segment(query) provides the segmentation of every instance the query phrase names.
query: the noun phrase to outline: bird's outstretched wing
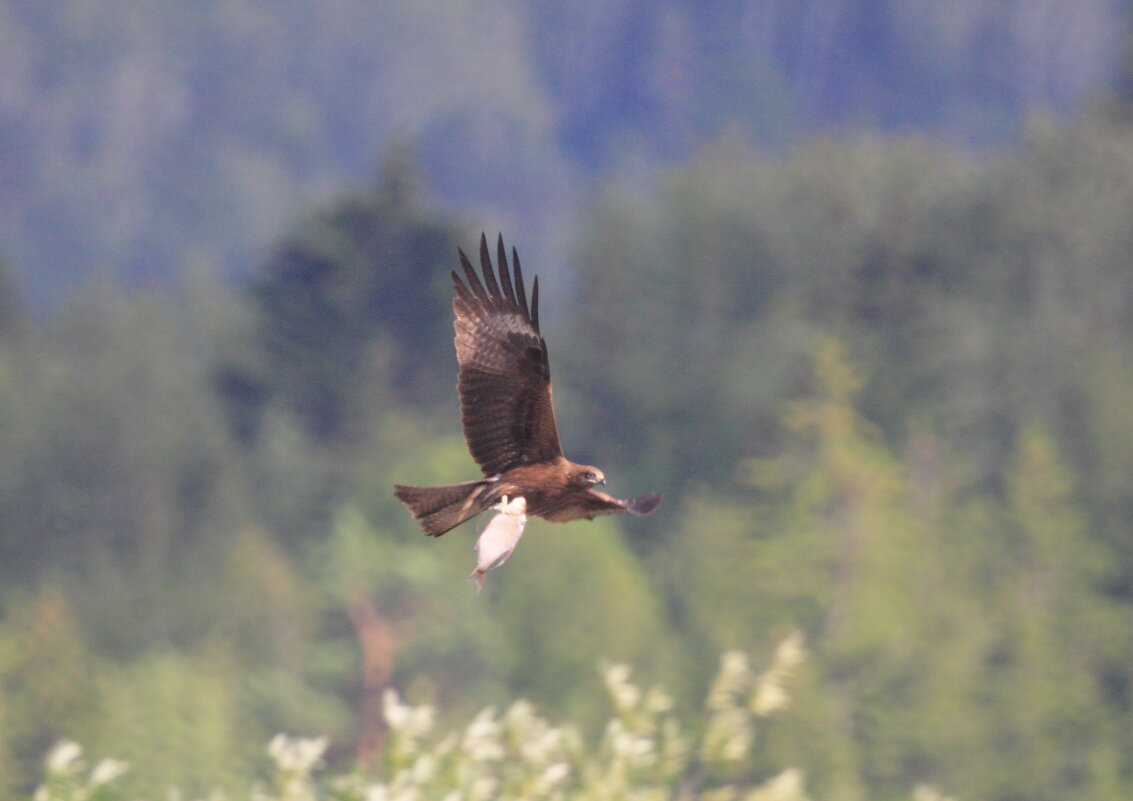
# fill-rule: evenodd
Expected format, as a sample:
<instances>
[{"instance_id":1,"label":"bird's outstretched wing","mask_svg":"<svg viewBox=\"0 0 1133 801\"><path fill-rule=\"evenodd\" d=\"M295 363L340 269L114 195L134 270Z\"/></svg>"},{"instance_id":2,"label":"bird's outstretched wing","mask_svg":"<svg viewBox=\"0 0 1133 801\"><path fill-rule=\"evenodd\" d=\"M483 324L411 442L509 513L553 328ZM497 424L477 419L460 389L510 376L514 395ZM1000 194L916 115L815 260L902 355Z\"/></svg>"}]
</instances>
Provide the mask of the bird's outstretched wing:
<instances>
[{"instance_id":1,"label":"bird's outstretched wing","mask_svg":"<svg viewBox=\"0 0 1133 801\"><path fill-rule=\"evenodd\" d=\"M652 513L659 505L662 499L661 494L648 494L635 499L618 499L605 493L592 489L574 494L567 502L542 516L551 522L567 522L578 519L591 519L599 515L627 512L639 516L646 516Z\"/></svg>"},{"instance_id":2,"label":"bird's outstretched wing","mask_svg":"<svg viewBox=\"0 0 1133 801\"><path fill-rule=\"evenodd\" d=\"M539 331L537 278L534 283L529 307L517 252L512 250L514 277L509 272L502 234L498 241L499 281L495 277L485 237L482 233L480 248L482 282L463 251L458 251L467 285L454 270L455 343L459 365L458 386L464 432L471 455L488 477L523 464L546 461L562 455L554 414L547 347Z\"/></svg>"}]
</instances>

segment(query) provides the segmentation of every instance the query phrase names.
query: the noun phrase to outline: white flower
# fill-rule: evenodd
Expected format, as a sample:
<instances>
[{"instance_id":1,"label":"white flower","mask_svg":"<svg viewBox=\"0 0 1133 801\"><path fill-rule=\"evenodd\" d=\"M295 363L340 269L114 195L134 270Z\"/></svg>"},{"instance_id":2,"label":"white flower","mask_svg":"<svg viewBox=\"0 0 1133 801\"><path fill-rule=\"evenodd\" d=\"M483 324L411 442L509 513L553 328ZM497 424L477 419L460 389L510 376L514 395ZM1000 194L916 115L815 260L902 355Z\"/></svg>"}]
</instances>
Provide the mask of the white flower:
<instances>
[{"instance_id":1,"label":"white flower","mask_svg":"<svg viewBox=\"0 0 1133 801\"><path fill-rule=\"evenodd\" d=\"M744 758L751 746L753 738L753 734L749 726L745 725L738 727L725 742L721 755L724 760L731 761L738 761Z\"/></svg>"},{"instance_id":2,"label":"white flower","mask_svg":"<svg viewBox=\"0 0 1133 801\"><path fill-rule=\"evenodd\" d=\"M524 732L519 740L519 748L525 760L531 763L540 764L547 762L561 750L563 742L563 738L561 730L544 725L540 727L531 726Z\"/></svg>"},{"instance_id":3,"label":"white flower","mask_svg":"<svg viewBox=\"0 0 1133 801\"><path fill-rule=\"evenodd\" d=\"M417 759L412 768L412 774L413 780L416 784L421 785L427 784L436 775L437 769L437 760L429 754L423 754Z\"/></svg>"},{"instance_id":4,"label":"white flower","mask_svg":"<svg viewBox=\"0 0 1133 801\"><path fill-rule=\"evenodd\" d=\"M753 677L746 655L739 651L729 651L721 656L721 668L710 690L706 704L709 709L714 710L725 709L732 705L736 696L744 694L750 686Z\"/></svg>"},{"instance_id":5,"label":"white flower","mask_svg":"<svg viewBox=\"0 0 1133 801\"><path fill-rule=\"evenodd\" d=\"M533 794L538 797L546 796L558 786L562 784L569 778L571 771L569 764L565 762L556 762L546 767L536 781Z\"/></svg>"},{"instance_id":6,"label":"white flower","mask_svg":"<svg viewBox=\"0 0 1133 801\"><path fill-rule=\"evenodd\" d=\"M640 688L629 682L630 670L625 664L614 664L607 669L605 676L607 688L614 702L616 708L621 711L628 711L636 708L641 696Z\"/></svg>"},{"instance_id":7,"label":"white flower","mask_svg":"<svg viewBox=\"0 0 1133 801\"><path fill-rule=\"evenodd\" d=\"M48 754L45 761L47 772L53 774L71 773L81 768L82 747L72 741L62 740Z\"/></svg>"},{"instance_id":8,"label":"white flower","mask_svg":"<svg viewBox=\"0 0 1133 801\"><path fill-rule=\"evenodd\" d=\"M534 705L524 699L519 699L512 704L506 712L505 717L509 725L513 728L521 730L525 728L538 719L536 714Z\"/></svg>"},{"instance_id":9,"label":"white flower","mask_svg":"<svg viewBox=\"0 0 1133 801\"><path fill-rule=\"evenodd\" d=\"M721 677L726 679L729 683L742 681L748 674L748 662L747 657L742 651L732 650L724 653L721 657Z\"/></svg>"},{"instance_id":10,"label":"white flower","mask_svg":"<svg viewBox=\"0 0 1133 801\"><path fill-rule=\"evenodd\" d=\"M389 801L389 793L386 785L381 783L368 786L365 795L365 801Z\"/></svg>"},{"instance_id":11,"label":"white flower","mask_svg":"<svg viewBox=\"0 0 1133 801\"><path fill-rule=\"evenodd\" d=\"M392 689L386 689L383 695L383 715L390 729L401 732L410 737L418 737L424 735L431 729L434 722L435 712L431 706L426 705L414 707L401 702L396 691Z\"/></svg>"},{"instance_id":12,"label":"white flower","mask_svg":"<svg viewBox=\"0 0 1133 801\"><path fill-rule=\"evenodd\" d=\"M122 761L108 758L100 761L93 770L90 777L90 785L96 787L110 783L120 776L129 771L129 763Z\"/></svg>"},{"instance_id":13,"label":"white flower","mask_svg":"<svg viewBox=\"0 0 1133 801\"><path fill-rule=\"evenodd\" d=\"M931 785L922 783L917 785L914 790L914 801L954 801L953 797L943 795L938 789Z\"/></svg>"},{"instance_id":14,"label":"white flower","mask_svg":"<svg viewBox=\"0 0 1133 801\"><path fill-rule=\"evenodd\" d=\"M388 687L383 694L382 701L384 718L391 729L399 730L408 722L411 712L411 707L400 702L397 691Z\"/></svg>"},{"instance_id":15,"label":"white flower","mask_svg":"<svg viewBox=\"0 0 1133 801\"><path fill-rule=\"evenodd\" d=\"M487 708L478 714L468 726L465 732L463 744L464 749L473 761L483 762L501 759L506 754L499 740L502 728L500 723L494 718L494 712L493 708Z\"/></svg>"},{"instance_id":16,"label":"white flower","mask_svg":"<svg viewBox=\"0 0 1133 801\"><path fill-rule=\"evenodd\" d=\"M500 732L500 724L495 718L495 710L489 707L477 714L466 730L466 740L493 739L498 737Z\"/></svg>"},{"instance_id":17,"label":"white flower","mask_svg":"<svg viewBox=\"0 0 1133 801\"><path fill-rule=\"evenodd\" d=\"M659 687L655 686L648 691L645 700L645 705L648 710L656 714L662 714L671 711L675 705L672 698L666 691Z\"/></svg>"},{"instance_id":18,"label":"white flower","mask_svg":"<svg viewBox=\"0 0 1133 801\"><path fill-rule=\"evenodd\" d=\"M766 782L745 797L744 801L807 801L804 790L802 773L796 768L789 768Z\"/></svg>"},{"instance_id":19,"label":"white flower","mask_svg":"<svg viewBox=\"0 0 1133 801\"><path fill-rule=\"evenodd\" d=\"M761 678L753 695L750 706L752 712L758 715L765 716L784 709L790 705L790 698L780 683L774 680L778 678L765 673Z\"/></svg>"},{"instance_id":20,"label":"white flower","mask_svg":"<svg viewBox=\"0 0 1133 801\"><path fill-rule=\"evenodd\" d=\"M754 739L754 734L747 715L742 709L733 708L716 711L711 717L702 742L701 755L704 760L713 760L736 761L742 759L747 753Z\"/></svg>"},{"instance_id":21,"label":"white flower","mask_svg":"<svg viewBox=\"0 0 1133 801\"><path fill-rule=\"evenodd\" d=\"M434 723L435 717L435 711L432 706L425 705L421 706L413 707L406 726L405 731L408 735L418 737L427 734L431 729Z\"/></svg>"},{"instance_id":22,"label":"white flower","mask_svg":"<svg viewBox=\"0 0 1133 801\"><path fill-rule=\"evenodd\" d=\"M803 634L796 630L783 640L776 649L775 662L784 669L790 669L796 667L806 659L806 649Z\"/></svg>"},{"instance_id":23,"label":"white flower","mask_svg":"<svg viewBox=\"0 0 1133 801\"><path fill-rule=\"evenodd\" d=\"M498 781L491 777L480 777L474 781L470 791L469 797L472 799L482 799L488 801L497 797Z\"/></svg>"},{"instance_id":24,"label":"white flower","mask_svg":"<svg viewBox=\"0 0 1133 801\"><path fill-rule=\"evenodd\" d=\"M312 738L292 738L282 733L276 735L270 742L268 748L269 753L279 768L285 771L303 774L307 773L318 766L326 749L328 742L326 737Z\"/></svg>"},{"instance_id":25,"label":"white flower","mask_svg":"<svg viewBox=\"0 0 1133 801\"><path fill-rule=\"evenodd\" d=\"M615 719L609 722L606 733L606 738L614 755L633 766L647 766L656 763L655 744L651 738L637 735L627 730L621 720Z\"/></svg>"},{"instance_id":26,"label":"white flower","mask_svg":"<svg viewBox=\"0 0 1133 801\"><path fill-rule=\"evenodd\" d=\"M749 703L750 710L756 715L765 716L789 707L790 699L784 686L796 667L805 659L805 651L802 634L796 630L781 642L777 648L771 666L756 680L756 686Z\"/></svg>"}]
</instances>

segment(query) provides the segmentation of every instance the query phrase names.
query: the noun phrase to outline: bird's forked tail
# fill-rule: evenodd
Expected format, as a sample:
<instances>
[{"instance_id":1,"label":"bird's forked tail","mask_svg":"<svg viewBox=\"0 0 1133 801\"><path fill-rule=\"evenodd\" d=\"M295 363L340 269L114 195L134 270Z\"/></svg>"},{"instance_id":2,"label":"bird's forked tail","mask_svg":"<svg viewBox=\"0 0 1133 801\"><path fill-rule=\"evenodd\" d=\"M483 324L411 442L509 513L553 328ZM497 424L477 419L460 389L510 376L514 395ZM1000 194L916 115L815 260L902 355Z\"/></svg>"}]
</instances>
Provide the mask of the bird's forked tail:
<instances>
[{"instance_id":1,"label":"bird's forked tail","mask_svg":"<svg viewBox=\"0 0 1133 801\"><path fill-rule=\"evenodd\" d=\"M498 499L494 497L492 481L477 480L451 485L428 487L394 486L394 496L405 505L427 535L437 537L492 506Z\"/></svg>"}]
</instances>

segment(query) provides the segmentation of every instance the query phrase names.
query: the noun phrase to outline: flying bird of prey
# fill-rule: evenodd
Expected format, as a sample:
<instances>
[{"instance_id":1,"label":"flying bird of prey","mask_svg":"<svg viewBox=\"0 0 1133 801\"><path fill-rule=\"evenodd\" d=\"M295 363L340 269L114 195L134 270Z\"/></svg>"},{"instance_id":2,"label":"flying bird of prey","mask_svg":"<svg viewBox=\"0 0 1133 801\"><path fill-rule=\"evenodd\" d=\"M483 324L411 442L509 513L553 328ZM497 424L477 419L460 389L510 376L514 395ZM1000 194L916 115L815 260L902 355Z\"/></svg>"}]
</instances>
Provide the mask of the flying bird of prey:
<instances>
[{"instance_id":1,"label":"flying bird of prey","mask_svg":"<svg viewBox=\"0 0 1133 801\"><path fill-rule=\"evenodd\" d=\"M534 280L529 305L517 252L512 249L512 274L501 235L498 241L498 282L494 272L485 236L479 241L482 282L464 252L457 249L467 285L454 270L455 344L459 366L457 386L465 438L471 454L483 472L484 478L453 485L429 487L395 486L395 496L404 504L429 536L439 536L506 498L524 498L527 513L557 523L614 513L651 514L661 502L660 494L648 494L635 499L618 499L594 488L605 483L605 475L596 467L574 463L564 458L554 415L547 346L539 331L538 280Z\"/></svg>"}]
</instances>

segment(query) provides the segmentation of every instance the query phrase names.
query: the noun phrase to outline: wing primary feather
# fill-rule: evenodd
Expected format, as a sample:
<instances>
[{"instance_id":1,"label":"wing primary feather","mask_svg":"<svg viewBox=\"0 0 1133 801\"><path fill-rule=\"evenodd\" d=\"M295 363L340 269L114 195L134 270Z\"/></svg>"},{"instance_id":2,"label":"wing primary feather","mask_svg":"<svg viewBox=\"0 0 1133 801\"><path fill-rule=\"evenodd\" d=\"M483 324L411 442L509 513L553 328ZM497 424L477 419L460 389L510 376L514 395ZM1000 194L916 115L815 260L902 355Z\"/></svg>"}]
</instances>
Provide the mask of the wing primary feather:
<instances>
[{"instance_id":1,"label":"wing primary feather","mask_svg":"<svg viewBox=\"0 0 1133 801\"><path fill-rule=\"evenodd\" d=\"M538 277L536 276L533 283L531 306L531 322L537 333L539 332L539 315L538 304L539 296Z\"/></svg>"},{"instance_id":2,"label":"wing primary feather","mask_svg":"<svg viewBox=\"0 0 1133 801\"><path fill-rule=\"evenodd\" d=\"M458 298L466 302L470 301L471 297L469 291L465 286L463 282L455 271L451 271L451 275Z\"/></svg>"},{"instance_id":3,"label":"wing primary feather","mask_svg":"<svg viewBox=\"0 0 1133 801\"><path fill-rule=\"evenodd\" d=\"M514 272L514 285L518 305L521 309L524 317L530 323L531 319L529 308L527 304L526 292L523 279L519 257L517 252L513 245L512 253L512 257Z\"/></svg>"},{"instance_id":4,"label":"wing primary feather","mask_svg":"<svg viewBox=\"0 0 1133 801\"><path fill-rule=\"evenodd\" d=\"M505 298L512 306L516 306L516 298L511 281L506 252L501 234L499 237L497 245L498 259L498 267L500 282Z\"/></svg>"},{"instance_id":5,"label":"wing primary feather","mask_svg":"<svg viewBox=\"0 0 1133 801\"><path fill-rule=\"evenodd\" d=\"M482 299L486 293L475 271L466 255L458 247L458 252L462 267L469 282L469 287L473 295Z\"/></svg>"},{"instance_id":6,"label":"wing primary feather","mask_svg":"<svg viewBox=\"0 0 1133 801\"><path fill-rule=\"evenodd\" d=\"M502 295L494 274L485 235L482 232L480 247L480 252L481 268L488 290L491 305L496 308L502 308Z\"/></svg>"}]
</instances>

